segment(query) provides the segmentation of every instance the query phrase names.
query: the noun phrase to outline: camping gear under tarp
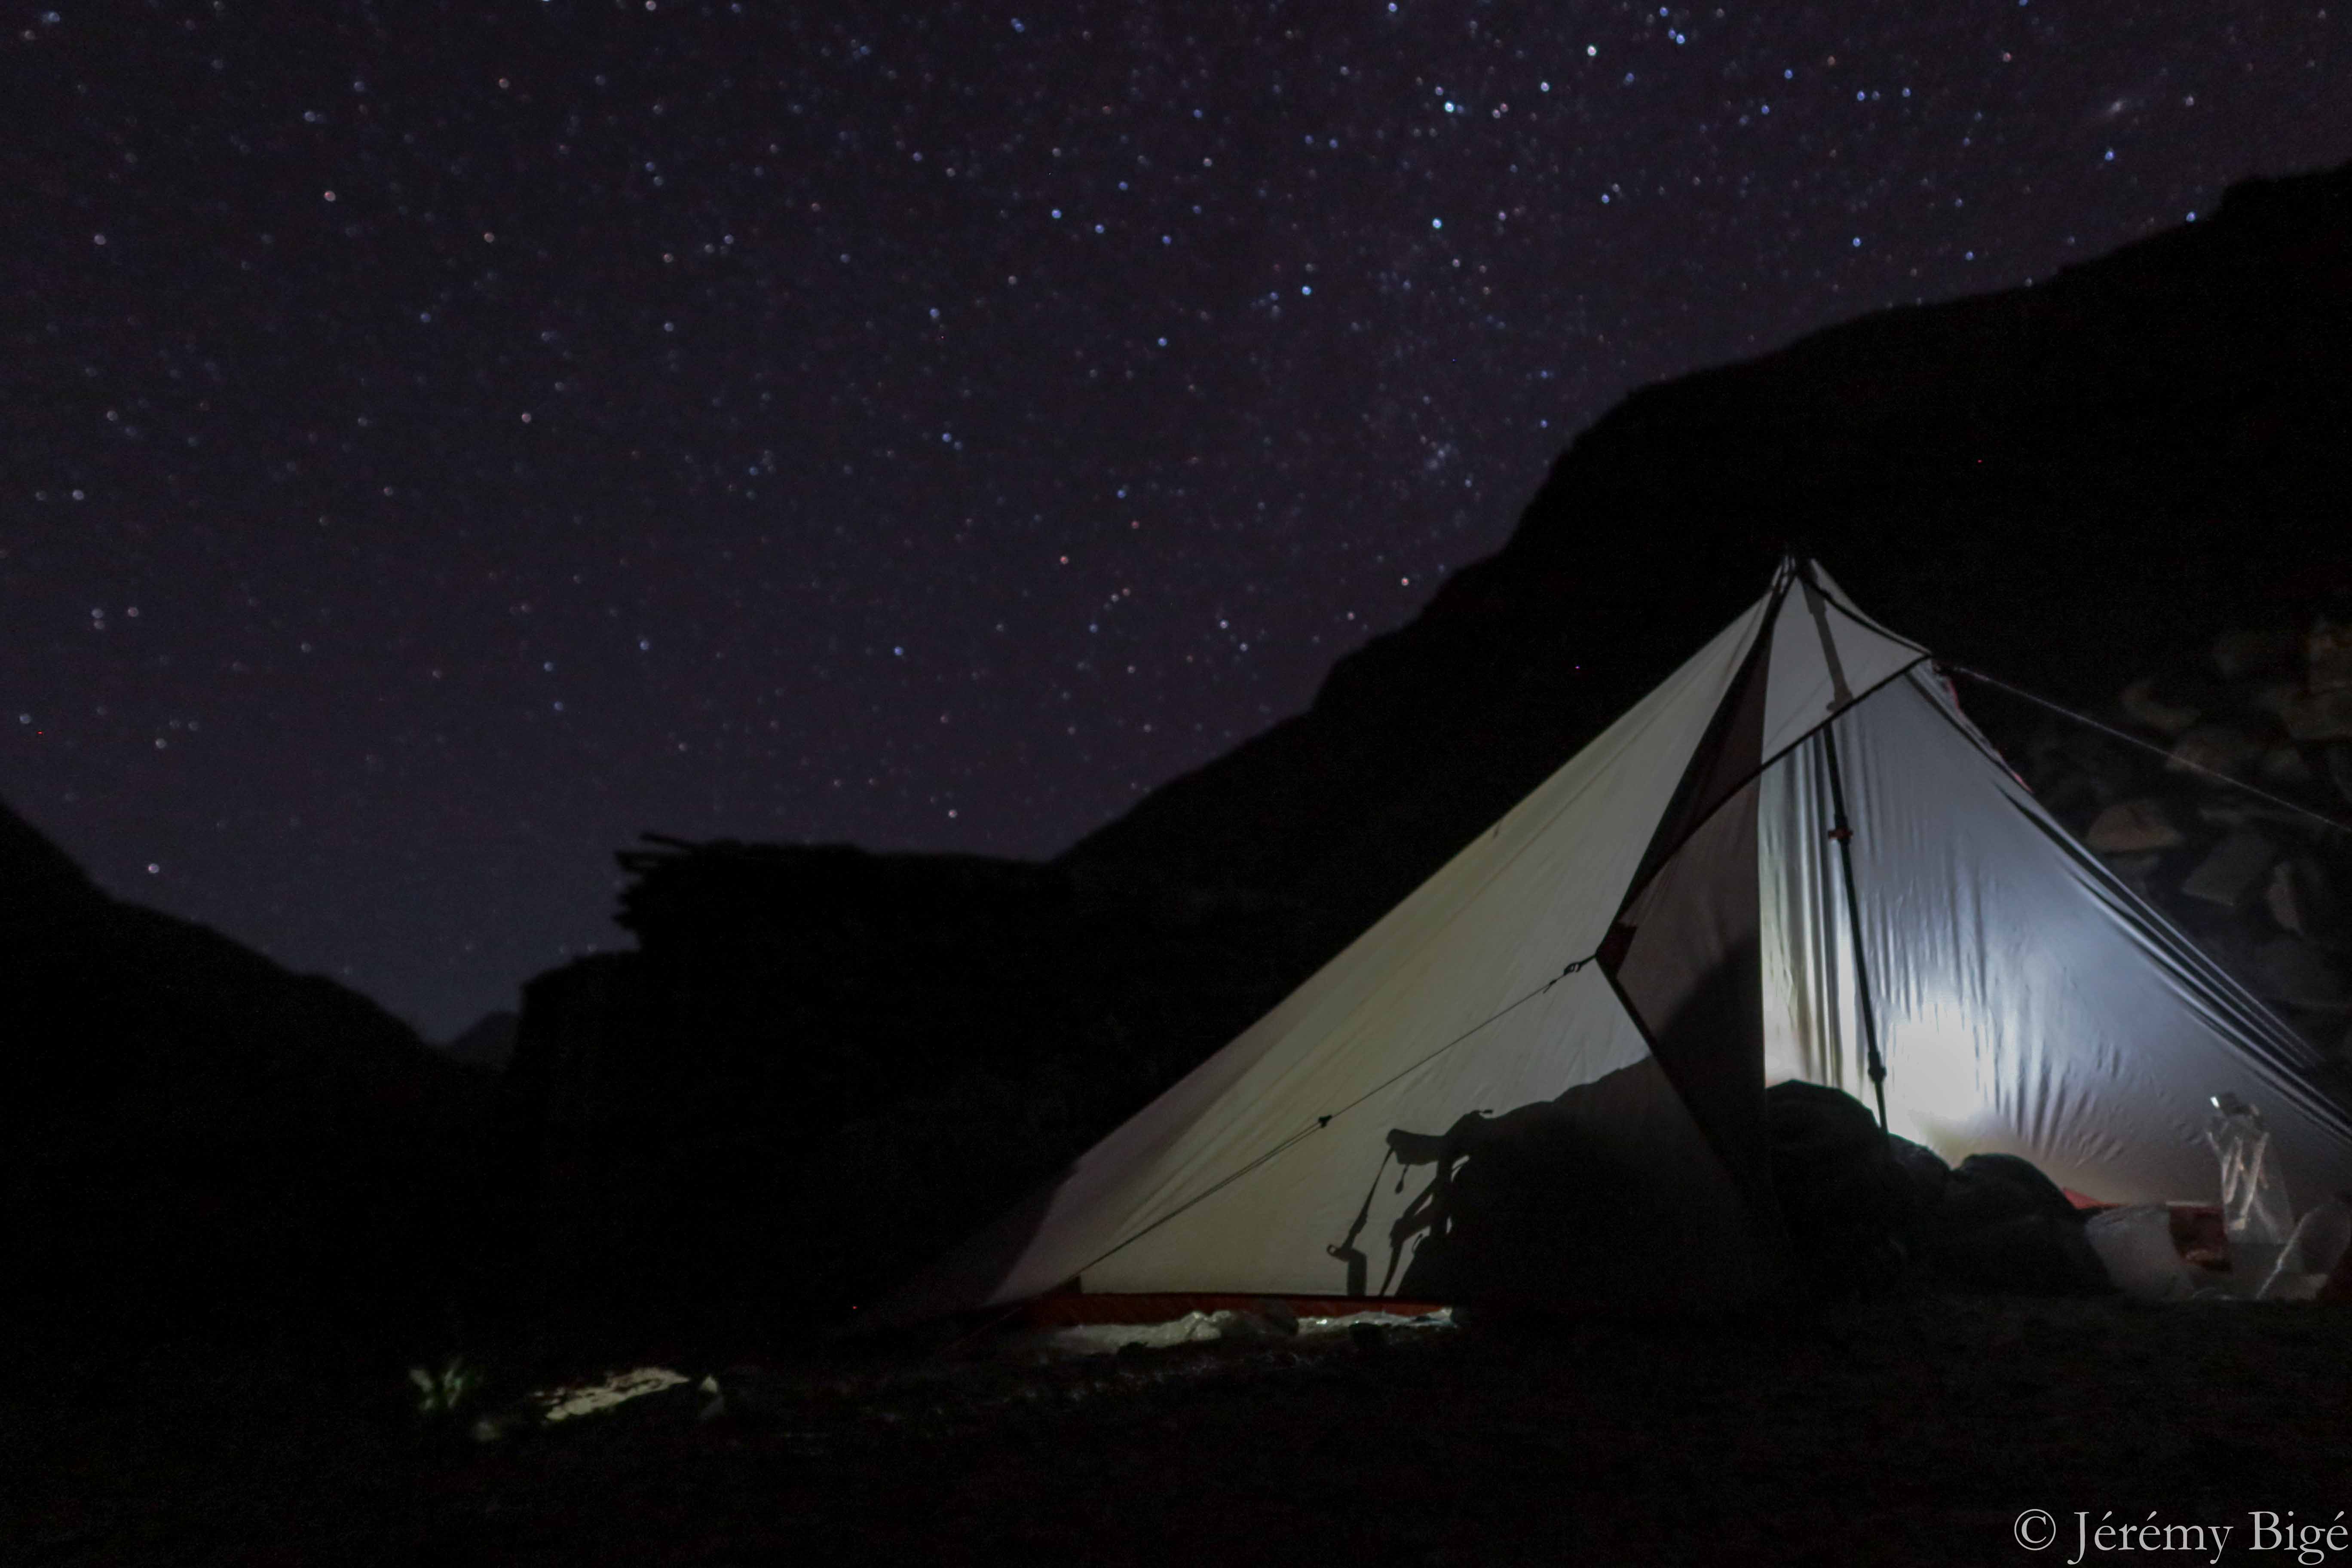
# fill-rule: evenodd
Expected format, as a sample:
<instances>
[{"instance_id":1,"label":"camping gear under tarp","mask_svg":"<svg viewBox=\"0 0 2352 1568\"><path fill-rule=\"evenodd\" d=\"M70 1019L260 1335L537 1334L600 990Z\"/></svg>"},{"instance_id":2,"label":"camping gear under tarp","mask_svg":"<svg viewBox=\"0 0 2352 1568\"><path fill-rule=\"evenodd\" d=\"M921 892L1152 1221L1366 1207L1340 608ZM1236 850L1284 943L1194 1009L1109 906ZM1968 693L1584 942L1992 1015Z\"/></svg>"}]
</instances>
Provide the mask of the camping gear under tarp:
<instances>
[{"instance_id":1,"label":"camping gear under tarp","mask_svg":"<svg viewBox=\"0 0 2352 1568\"><path fill-rule=\"evenodd\" d=\"M1789 560L1759 602L1283 1002L1017 1207L884 1303L877 1318L900 1322L1057 1291L1234 1294L1706 1308L1756 1294L1784 1276L1790 1246L1773 1182L1767 1084L1804 1079L1884 1106L1886 1128L1956 1163L1971 1153L2018 1154L2063 1186L2113 1204L2210 1198L2215 1171L2201 1126L2217 1092L2261 1103L2289 1184L2312 1197L2352 1184L2352 1113L2322 1085L2320 1055L2150 909L2056 824L1965 717L1923 649L1871 621L1815 565Z\"/></svg>"}]
</instances>

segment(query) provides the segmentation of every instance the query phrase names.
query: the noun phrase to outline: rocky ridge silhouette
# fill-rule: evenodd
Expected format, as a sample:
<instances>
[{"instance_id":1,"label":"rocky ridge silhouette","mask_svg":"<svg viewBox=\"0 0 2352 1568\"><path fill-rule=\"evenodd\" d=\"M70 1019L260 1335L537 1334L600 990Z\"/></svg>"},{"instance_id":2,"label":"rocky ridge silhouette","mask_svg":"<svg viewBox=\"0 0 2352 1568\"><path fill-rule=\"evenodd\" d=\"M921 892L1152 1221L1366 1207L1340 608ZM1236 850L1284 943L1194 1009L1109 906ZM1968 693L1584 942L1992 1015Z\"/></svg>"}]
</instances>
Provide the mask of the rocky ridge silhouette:
<instances>
[{"instance_id":1,"label":"rocky ridge silhouette","mask_svg":"<svg viewBox=\"0 0 2352 1568\"><path fill-rule=\"evenodd\" d=\"M23 818L0 806L0 944L9 973L10 1138L0 1142L0 1240L12 1277L5 1310L85 1331L368 1341L404 1335L468 1290L477 1259L469 1214L480 1204L477 1150L490 1080L438 1057L378 1005L324 977L296 974L207 928L110 897Z\"/></svg>"}]
</instances>

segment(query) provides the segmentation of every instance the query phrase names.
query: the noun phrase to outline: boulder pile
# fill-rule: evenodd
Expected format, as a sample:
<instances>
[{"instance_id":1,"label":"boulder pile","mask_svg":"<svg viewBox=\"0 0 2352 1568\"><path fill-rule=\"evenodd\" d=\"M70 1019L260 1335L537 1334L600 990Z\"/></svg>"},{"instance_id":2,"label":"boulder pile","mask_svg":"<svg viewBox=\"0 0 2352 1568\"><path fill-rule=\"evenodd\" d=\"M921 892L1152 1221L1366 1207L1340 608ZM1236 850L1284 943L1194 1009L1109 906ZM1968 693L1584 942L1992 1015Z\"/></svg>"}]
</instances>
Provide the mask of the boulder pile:
<instances>
[{"instance_id":1,"label":"boulder pile","mask_svg":"<svg viewBox=\"0 0 2352 1568\"><path fill-rule=\"evenodd\" d=\"M2352 1053L2352 625L2320 619L2306 626L2231 630L2216 637L2204 662L2131 680L2097 718L2143 743L2136 745L2054 716L2042 716L2005 746L2037 796L2116 873L2313 1041L2343 1059Z\"/></svg>"}]
</instances>

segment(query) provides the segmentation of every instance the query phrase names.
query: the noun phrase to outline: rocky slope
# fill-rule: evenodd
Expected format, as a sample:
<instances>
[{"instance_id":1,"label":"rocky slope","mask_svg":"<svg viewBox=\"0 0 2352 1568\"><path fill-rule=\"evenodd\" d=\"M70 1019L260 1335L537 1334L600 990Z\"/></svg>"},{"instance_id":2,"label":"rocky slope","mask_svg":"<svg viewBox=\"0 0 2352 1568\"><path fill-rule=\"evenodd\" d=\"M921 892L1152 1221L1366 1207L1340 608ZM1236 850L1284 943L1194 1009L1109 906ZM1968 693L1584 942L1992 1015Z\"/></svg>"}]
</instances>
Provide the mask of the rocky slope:
<instances>
[{"instance_id":1,"label":"rocky slope","mask_svg":"<svg viewBox=\"0 0 2352 1568\"><path fill-rule=\"evenodd\" d=\"M2315 1042L2352 1065L2352 625L2315 624L2225 631L2203 658L2129 682L2097 713L2106 730L2039 714L2010 753L2041 799L2135 888ZM2011 709L2003 717L2021 730L2030 716Z\"/></svg>"},{"instance_id":2,"label":"rocky slope","mask_svg":"<svg viewBox=\"0 0 2352 1568\"><path fill-rule=\"evenodd\" d=\"M9 1136L0 1142L0 1249L10 1264L6 1310L97 1330L362 1336L436 1320L469 1265L465 1218L487 1078L438 1058L375 1004L323 977L296 975L206 928L110 898L29 824L0 806L0 952L6 953Z\"/></svg>"}]
</instances>

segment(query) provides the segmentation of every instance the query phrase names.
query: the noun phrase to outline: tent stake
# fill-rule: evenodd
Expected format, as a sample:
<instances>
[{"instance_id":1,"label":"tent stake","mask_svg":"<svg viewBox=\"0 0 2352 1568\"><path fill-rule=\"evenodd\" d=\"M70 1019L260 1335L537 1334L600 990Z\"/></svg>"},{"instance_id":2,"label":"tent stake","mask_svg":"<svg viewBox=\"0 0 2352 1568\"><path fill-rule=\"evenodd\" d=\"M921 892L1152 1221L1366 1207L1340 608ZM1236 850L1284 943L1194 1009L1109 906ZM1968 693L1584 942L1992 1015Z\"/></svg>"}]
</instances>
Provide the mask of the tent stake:
<instances>
[{"instance_id":1,"label":"tent stake","mask_svg":"<svg viewBox=\"0 0 2352 1568\"><path fill-rule=\"evenodd\" d=\"M1885 1071L1876 1036L1874 1012L1864 949L1864 939L1851 848L1853 833L1847 815L1834 732L1834 717L1821 730L1830 779L1833 825L1828 836L1838 843L1854 962L1867 1069L1873 1087L1882 1131L1891 1132L1884 1088Z\"/></svg>"}]
</instances>

